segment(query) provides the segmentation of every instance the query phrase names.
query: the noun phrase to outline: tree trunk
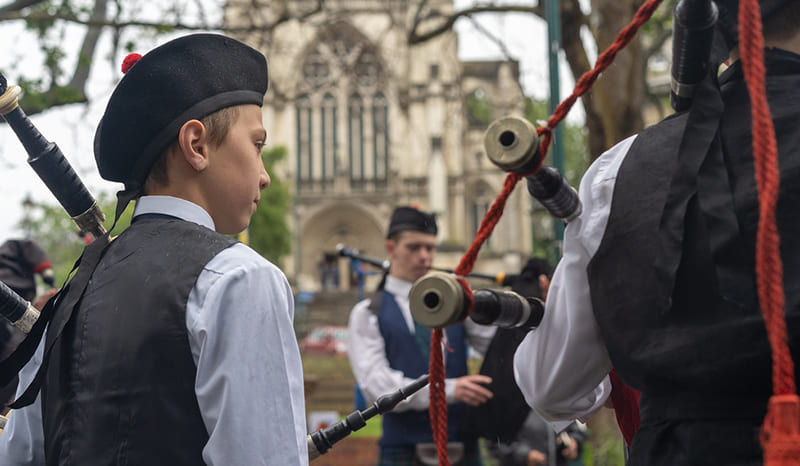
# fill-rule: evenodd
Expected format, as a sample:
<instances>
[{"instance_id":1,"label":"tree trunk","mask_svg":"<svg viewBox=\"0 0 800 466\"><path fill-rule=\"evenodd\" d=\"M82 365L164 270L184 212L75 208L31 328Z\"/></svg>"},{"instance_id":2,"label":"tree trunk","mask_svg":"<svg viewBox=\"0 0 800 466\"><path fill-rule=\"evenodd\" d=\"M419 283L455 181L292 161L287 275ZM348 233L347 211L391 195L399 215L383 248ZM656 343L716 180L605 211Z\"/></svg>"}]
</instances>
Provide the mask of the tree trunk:
<instances>
[{"instance_id":1,"label":"tree trunk","mask_svg":"<svg viewBox=\"0 0 800 466\"><path fill-rule=\"evenodd\" d=\"M643 129L642 109L645 99L643 53L641 37L637 35L628 46L617 54L613 63L602 75L594 85L592 103L602 125L602 140L595 140L590 147L592 157L598 157L601 152L627 137ZM592 18L593 34L601 52L614 42L619 31L629 24L642 0L594 0L592 4ZM594 131L586 118L590 133ZM603 148L593 145L603 143Z\"/></svg>"},{"instance_id":2,"label":"tree trunk","mask_svg":"<svg viewBox=\"0 0 800 466\"><path fill-rule=\"evenodd\" d=\"M592 160L613 145L643 128L642 107L645 101L644 56L641 40L638 35L628 46L617 54L612 65L603 72L590 91L581 98L586 114L586 127L588 131L588 149ZM642 0L593 0L590 21L592 34L596 41L599 55L614 42L618 33L629 24ZM586 18L581 11L577 0L561 1L561 12L562 46L568 63L576 82L594 66L589 61L579 33L586 22Z\"/></svg>"},{"instance_id":3,"label":"tree trunk","mask_svg":"<svg viewBox=\"0 0 800 466\"><path fill-rule=\"evenodd\" d=\"M591 70L592 66L589 61L580 35L580 31L585 23L585 19L577 0L561 1L561 26L562 46L569 66L576 83L583 74ZM588 146L589 153L593 160L606 148L605 126L597 106L593 89L581 98L585 110Z\"/></svg>"}]
</instances>

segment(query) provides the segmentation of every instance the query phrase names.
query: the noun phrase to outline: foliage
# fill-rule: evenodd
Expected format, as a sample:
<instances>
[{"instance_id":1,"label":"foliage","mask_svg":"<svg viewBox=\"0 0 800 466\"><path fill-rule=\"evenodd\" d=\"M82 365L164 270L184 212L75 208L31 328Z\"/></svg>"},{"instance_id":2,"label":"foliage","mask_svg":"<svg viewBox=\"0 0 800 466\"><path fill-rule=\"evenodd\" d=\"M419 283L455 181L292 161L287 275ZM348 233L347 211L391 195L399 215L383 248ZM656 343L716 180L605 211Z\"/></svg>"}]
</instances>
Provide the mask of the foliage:
<instances>
[{"instance_id":1,"label":"foliage","mask_svg":"<svg viewBox=\"0 0 800 466\"><path fill-rule=\"evenodd\" d=\"M28 217L21 220L18 225L19 229L26 232L43 247L52 263L57 285L63 284L77 259L79 258L86 243L79 233L77 226L60 204L52 203L37 203L32 206L31 213ZM97 200L98 205L106 216L105 227L110 228L113 222L116 200L108 194L101 194ZM134 205L129 205L120 218L111 234L117 235L129 225Z\"/></svg>"},{"instance_id":2,"label":"foliage","mask_svg":"<svg viewBox=\"0 0 800 466\"><path fill-rule=\"evenodd\" d=\"M271 177L271 185L263 191L257 210L251 219L249 231L249 245L269 260L279 265L279 259L291 252L291 236L286 220L289 210L291 197L288 185L276 177ZM262 157L268 173L272 174L277 163L287 157L287 149L283 147L276 147L263 152Z\"/></svg>"},{"instance_id":3,"label":"foliage","mask_svg":"<svg viewBox=\"0 0 800 466\"><path fill-rule=\"evenodd\" d=\"M590 433L588 441L584 443L584 462L585 466L620 466L625 464L624 453L625 449L624 445L624 441L619 430L613 410L609 409L602 409L592 417L587 425Z\"/></svg>"},{"instance_id":4,"label":"foliage","mask_svg":"<svg viewBox=\"0 0 800 466\"><path fill-rule=\"evenodd\" d=\"M484 126L488 126L493 121L492 106L487 97L485 90L481 88L479 88L467 95L465 104L468 116Z\"/></svg>"}]
</instances>

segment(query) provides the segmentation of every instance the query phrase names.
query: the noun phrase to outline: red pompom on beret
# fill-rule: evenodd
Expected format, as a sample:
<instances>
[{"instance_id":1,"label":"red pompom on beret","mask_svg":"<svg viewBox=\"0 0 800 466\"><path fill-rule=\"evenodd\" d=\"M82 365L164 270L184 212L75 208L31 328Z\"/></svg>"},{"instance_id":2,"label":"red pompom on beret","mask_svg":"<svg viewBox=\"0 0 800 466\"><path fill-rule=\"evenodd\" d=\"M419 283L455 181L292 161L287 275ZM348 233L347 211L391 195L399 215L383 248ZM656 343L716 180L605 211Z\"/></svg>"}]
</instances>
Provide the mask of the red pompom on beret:
<instances>
[{"instance_id":1,"label":"red pompom on beret","mask_svg":"<svg viewBox=\"0 0 800 466\"><path fill-rule=\"evenodd\" d=\"M143 55L136 53L131 53L126 56L123 61L121 66L121 70L123 74L127 74L129 70Z\"/></svg>"}]
</instances>

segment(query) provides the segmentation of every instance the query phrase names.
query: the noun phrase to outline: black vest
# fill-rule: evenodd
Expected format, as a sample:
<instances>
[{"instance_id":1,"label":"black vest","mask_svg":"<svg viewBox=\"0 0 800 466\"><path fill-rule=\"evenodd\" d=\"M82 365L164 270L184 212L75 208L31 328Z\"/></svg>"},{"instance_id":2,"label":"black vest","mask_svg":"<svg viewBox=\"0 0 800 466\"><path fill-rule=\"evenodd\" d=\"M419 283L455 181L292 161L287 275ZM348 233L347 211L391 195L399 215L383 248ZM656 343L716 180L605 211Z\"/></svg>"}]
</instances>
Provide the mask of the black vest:
<instances>
[{"instance_id":1,"label":"black vest","mask_svg":"<svg viewBox=\"0 0 800 466\"><path fill-rule=\"evenodd\" d=\"M197 403L194 388L196 369L189 345L185 317L188 296L205 264L235 241L199 225L172 218L138 219L107 248L73 316L54 348L42 394L45 448L48 465L203 465L201 453L208 437Z\"/></svg>"},{"instance_id":2,"label":"black vest","mask_svg":"<svg viewBox=\"0 0 800 466\"><path fill-rule=\"evenodd\" d=\"M403 372L405 377L416 378L428 373L430 340L419 338L419 334L410 334L400 309L392 294L386 291L374 294L370 306L371 310L380 305L377 315L379 329L384 342L387 361L392 369ZM382 436L380 440L381 447L402 446L434 441L430 421L429 411L408 410L400 412L387 412L382 417ZM459 322L448 327L444 330L448 340L448 345L452 351L448 351L445 356L445 376L450 379L467 375L467 347L465 339L465 326ZM463 441L458 428L463 403L448 404L448 441Z\"/></svg>"}]
</instances>

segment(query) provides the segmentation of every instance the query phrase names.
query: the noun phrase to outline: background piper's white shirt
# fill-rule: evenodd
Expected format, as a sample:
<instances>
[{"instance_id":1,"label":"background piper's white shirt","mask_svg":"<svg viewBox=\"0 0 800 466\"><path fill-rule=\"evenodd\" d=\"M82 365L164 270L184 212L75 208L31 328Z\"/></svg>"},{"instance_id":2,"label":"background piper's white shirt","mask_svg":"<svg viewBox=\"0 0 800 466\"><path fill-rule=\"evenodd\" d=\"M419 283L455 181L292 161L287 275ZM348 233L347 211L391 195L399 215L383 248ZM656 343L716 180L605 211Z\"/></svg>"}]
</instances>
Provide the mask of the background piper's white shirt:
<instances>
[{"instance_id":1,"label":"background piper's white shirt","mask_svg":"<svg viewBox=\"0 0 800 466\"><path fill-rule=\"evenodd\" d=\"M528 403L545 419L553 422L554 429L561 430L574 419L585 421L600 409L610 394L611 387L608 375L612 365L598 327L592 307L587 271L588 264L598 249L607 225L617 173L635 138L632 136L616 145L602 155L591 165L582 179L579 192L582 204L582 214L567 225L564 236L563 255L557 266L548 292L544 316L538 328L528 334L516 351L514 359L515 378Z\"/></svg>"},{"instance_id":2,"label":"background piper's white shirt","mask_svg":"<svg viewBox=\"0 0 800 466\"><path fill-rule=\"evenodd\" d=\"M348 355L354 375L368 403L374 402L379 396L393 392L409 384L415 380L404 376L402 371L392 369L386 356L384 341L380 332L377 316L369 309L370 298L356 304L349 317L348 346ZM386 280L384 289L393 295L399 307L411 334L415 334L414 322L410 309L408 295L413 284L388 275ZM467 343L480 353L485 353L497 327L480 325L468 318L464 322ZM409 410L424 410L429 408L429 388L426 386L397 405L393 411L397 412ZM455 402L455 379L445 379L445 391L448 404Z\"/></svg>"},{"instance_id":3,"label":"background piper's white shirt","mask_svg":"<svg viewBox=\"0 0 800 466\"><path fill-rule=\"evenodd\" d=\"M209 439L203 450L203 460L209 466L246 465L308 465L302 365L292 322L294 313L293 295L284 274L276 267L247 246L237 243L221 252L206 264L189 296L186 308L186 323L191 351L197 367L195 390ZM0 463L4 466L27 465L44 465L40 399L36 403L24 409L12 412L7 428L0 437ZM146 196L138 200L134 214L156 213L170 215L214 229L210 215L199 206L181 199L163 196ZM21 372L21 388L25 389L42 360L39 352Z\"/></svg>"}]
</instances>

